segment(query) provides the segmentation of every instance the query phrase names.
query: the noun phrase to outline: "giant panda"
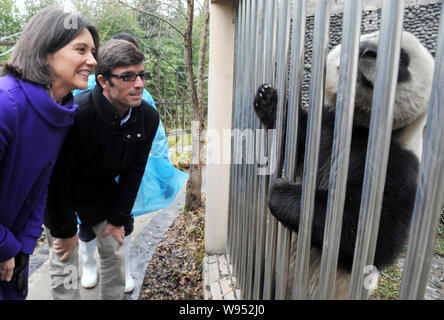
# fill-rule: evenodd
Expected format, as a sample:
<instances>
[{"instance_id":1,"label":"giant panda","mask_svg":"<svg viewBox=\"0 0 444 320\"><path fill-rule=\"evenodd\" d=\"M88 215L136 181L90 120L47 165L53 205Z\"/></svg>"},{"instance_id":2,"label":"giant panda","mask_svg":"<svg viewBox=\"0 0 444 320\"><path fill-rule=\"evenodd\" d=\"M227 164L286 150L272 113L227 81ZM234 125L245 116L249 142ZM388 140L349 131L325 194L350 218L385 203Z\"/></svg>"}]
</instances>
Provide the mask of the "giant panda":
<instances>
[{"instance_id":1,"label":"giant panda","mask_svg":"<svg viewBox=\"0 0 444 320\"><path fill-rule=\"evenodd\" d=\"M379 270L393 263L404 248L407 238L415 199L419 167L422 152L423 134L431 92L434 58L412 33L403 32L395 100L393 125L381 216L374 262L374 266ZM358 224L367 148L372 100L376 71L376 63L379 32L361 36L360 41L353 128L339 255L334 299L348 299L351 273ZM334 126L341 45L329 51L327 62L325 95L322 119L322 127L311 243L309 298L317 298L317 292L325 223ZM292 230L297 232L299 228L302 186L301 181L304 158L307 123L307 111L301 107L298 128L297 169L297 183L278 178L272 181L268 204L270 211L279 221ZM265 83L259 87L254 100L254 108L265 128L273 128L274 124L278 91ZM294 280L290 278L286 297L291 298L291 288ZM294 266L295 250L293 250L290 269Z\"/></svg>"}]
</instances>

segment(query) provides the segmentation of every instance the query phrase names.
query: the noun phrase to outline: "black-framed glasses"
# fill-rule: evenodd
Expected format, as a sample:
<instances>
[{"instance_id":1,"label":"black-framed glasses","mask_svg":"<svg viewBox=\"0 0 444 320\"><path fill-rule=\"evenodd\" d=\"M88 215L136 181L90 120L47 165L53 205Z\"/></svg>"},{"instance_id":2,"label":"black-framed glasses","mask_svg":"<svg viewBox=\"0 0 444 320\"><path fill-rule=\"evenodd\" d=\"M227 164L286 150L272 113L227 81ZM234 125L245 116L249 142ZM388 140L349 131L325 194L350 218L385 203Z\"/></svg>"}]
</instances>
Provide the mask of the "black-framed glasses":
<instances>
[{"instance_id":1,"label":"black-framed glasses","mask_svg":"<svg viewBox=\"0 0 444 320\"><path fill-rule=\"evenodd\" d=\"M123 80L123 82L135 82L138 76L140 77L142 81L146 80L150 75L150 73L145 71L139 73L129 72L122 74L118 75L114 74L110 74L111 77L115 77Z\"/></svg>"}]
</instances>

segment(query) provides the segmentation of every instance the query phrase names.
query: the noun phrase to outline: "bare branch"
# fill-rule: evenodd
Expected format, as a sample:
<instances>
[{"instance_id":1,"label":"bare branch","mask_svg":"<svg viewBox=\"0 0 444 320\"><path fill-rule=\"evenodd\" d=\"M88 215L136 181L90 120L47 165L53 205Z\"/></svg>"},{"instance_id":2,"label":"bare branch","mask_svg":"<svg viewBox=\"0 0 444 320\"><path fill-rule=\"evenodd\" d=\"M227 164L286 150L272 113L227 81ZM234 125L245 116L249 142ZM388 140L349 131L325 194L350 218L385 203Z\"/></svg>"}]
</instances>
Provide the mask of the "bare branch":
<instances>
[{"instance_id":1,"label":"bare branch","mask_svg":"<svg viewBox=\"0 0 444 320\"><path fill-rule=\"evenodd\" d=\"M184 33L176 26L171 22L164 18L156 14L134 7L122 1L118 1L118 3L127 7L133 10L140 12L158 19L163 21L169 25L183 37L184 35Z\"/></svg>"},{"instance_id":2,"label":"bare branch","mask_svg":"<svg viewBox=\"0 0 444 320\"><path fill-rule=\"evenodd\" d=\"M21 34L21 31L12 35L7 36L0 38L0 41L3 41L17 36Z\"/></svg>"},{"instance_id":3,"label":"bare branch","mask_svg":"<svg viewBox=\"0 0 444 320\"><path fill-rule=\"evenodd\" d=\"M175 9L176 11L186 18L186 16L185 12L184 12L180 10L176 7L167 3L160 3L159 6L161 6Z\"/></svg>"},{"instance_id":4,"label":"bare branch","mask_svg":"<svg viewBox=\"0 0 444 320\"><path fill-rule=\"evenodd\" d=\"M204 85L205 67L206 57L208 42L209 18L210 14L209 11L209 0L204 0L203 6L202 11L203 9L203 15L204 19L201 34L200 46L198 63L197 86L197 91L200 111L202 112L203 108L204 100ZM201 115L202 120L204 115Z\"/></svg>"},{"instance_id":5,"label":"bare branch","mask_svg":"<svg viewBox=\"0 0 444 320\"><path fill-rule=\"evenodd\" d=\"M0 57L3 56L7 55L8 54L13 51L14 47L11 48L7 51L1 54L0 53Z\"/></svg>"}]
</instances>

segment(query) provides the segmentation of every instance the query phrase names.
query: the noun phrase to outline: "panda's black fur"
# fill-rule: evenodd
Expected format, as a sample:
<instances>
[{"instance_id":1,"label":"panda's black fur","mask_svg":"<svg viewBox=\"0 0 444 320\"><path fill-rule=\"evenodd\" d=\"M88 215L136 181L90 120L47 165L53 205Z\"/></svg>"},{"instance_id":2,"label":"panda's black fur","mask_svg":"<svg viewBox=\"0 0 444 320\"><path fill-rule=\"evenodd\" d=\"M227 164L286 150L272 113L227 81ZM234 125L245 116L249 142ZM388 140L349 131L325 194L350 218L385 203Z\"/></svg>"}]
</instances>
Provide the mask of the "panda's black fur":
<instances>
[{"instance_id":1,"label":"panda's black fur","mask_svg":"<svg viewBox=\"0 0 444 320\"><path fill-rule=\"evenodd\" d=\"M407 238L415 199L419 167L419 161L422 150L422 134L428 107L433 69L433 58L412 34L404 32L400 60L393 127L379 230L375 255L374 264L379 270L393 263L403 249ZM369 131L370 111L375 71L378 40L378 33L361 37L354 118L349 167L338 264L338 271L349 275L351 271L358 223ZM312 247L319 256L322 249L325 223L332 147L335 118L335 107L339 65L340 47L330 51L327 67L325 104L322 117L322 127L312 234ZM269 199L270 212L285 225L297 232L299 228L302 184L276 178L272 183ZM274 114L276 109L277 91L269 85L263 85L258 89L254 104L255 110L265 127L274 128ZM301 176L304 159L307 123L307 111L301 108L298 130L297 171ZM335 296L344 298L349 294L344 292ZM310 268L319 268L310 264Z\"/></svg>"}]
</instances>

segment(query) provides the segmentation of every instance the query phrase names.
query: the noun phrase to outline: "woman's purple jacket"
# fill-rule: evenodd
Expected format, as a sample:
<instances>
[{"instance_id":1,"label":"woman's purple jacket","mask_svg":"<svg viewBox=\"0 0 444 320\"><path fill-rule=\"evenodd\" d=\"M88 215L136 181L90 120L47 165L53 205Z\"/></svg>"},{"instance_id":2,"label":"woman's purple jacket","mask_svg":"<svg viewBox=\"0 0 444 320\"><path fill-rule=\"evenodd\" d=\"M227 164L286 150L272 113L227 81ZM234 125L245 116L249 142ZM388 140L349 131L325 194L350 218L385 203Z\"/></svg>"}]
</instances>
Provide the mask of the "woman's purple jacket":
<instances>
[{"instance_id":1,"label":"woman's purple jacket","mask_svg":"<svg viewBox=\"0 0 444 320\"><path fill-rule=\"evenodd\" d=\"M42 86L17 79L10 75L0 77L0 261L5 261L15 256L20 252L32 254L37 240L42 232L42 223L47 197L47 188L52 169L60 150L63 141L70 126L73 122L73 117L78 105L74 105L72 95L65 97L66 103L62 106L53 101ZM4 281L0 281L0 299L15 299L15 294L11 285Z\"/></svg>"}]
</instances>

